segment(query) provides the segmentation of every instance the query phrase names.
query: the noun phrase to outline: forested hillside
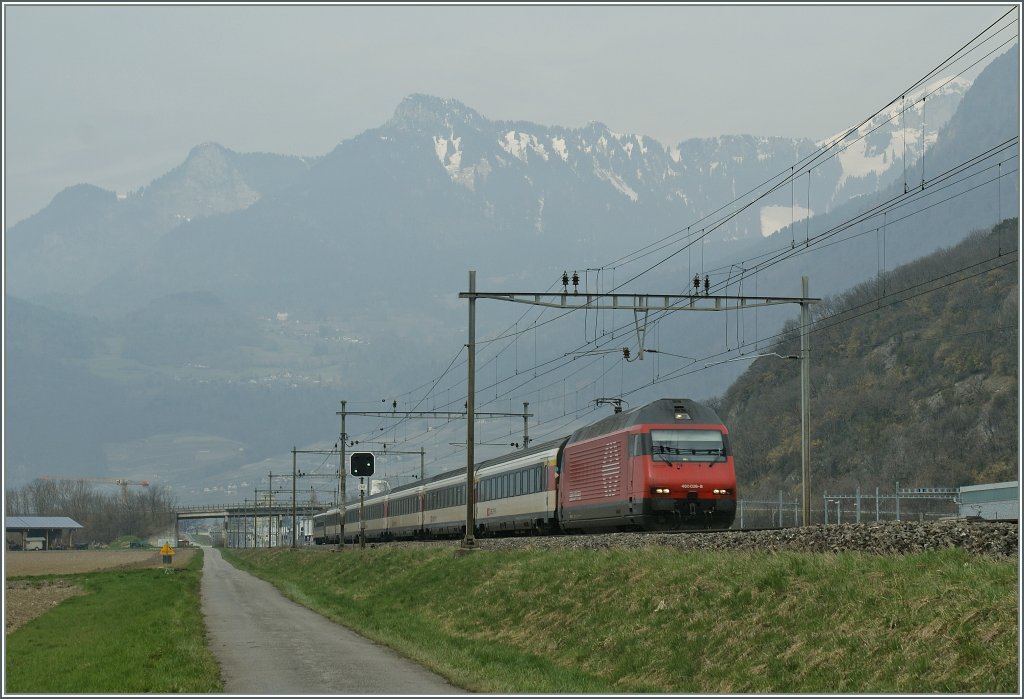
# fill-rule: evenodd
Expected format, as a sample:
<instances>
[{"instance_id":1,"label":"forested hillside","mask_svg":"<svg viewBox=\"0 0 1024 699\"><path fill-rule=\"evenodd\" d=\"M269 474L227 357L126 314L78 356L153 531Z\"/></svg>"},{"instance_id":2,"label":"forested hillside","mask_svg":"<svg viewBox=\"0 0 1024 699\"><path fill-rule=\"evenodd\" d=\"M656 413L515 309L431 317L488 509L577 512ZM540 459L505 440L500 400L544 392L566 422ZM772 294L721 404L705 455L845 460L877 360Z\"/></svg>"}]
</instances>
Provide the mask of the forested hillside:
<instances>
[{"instance_id":1,"label":"forested hillside","mask_svg":"<svg viewBox=\"0 0 1024 699\"><path fill-rule=\"evenodd\" d=\"M902 487L956 486L1018 479L1019 284L1018 219L1007 219L991 231L975 233L953 248L941 250L814 306L811 340L811 494L880 488L890 492L898 480ZM780 491L799 497L801 465L800 362L768 356L758 358L721 399L720 413L730 430L743 497L774 496ZM799 326L793 320L778 345L764 351L786 356L799 354Z\"/></svg>"}]
</instances>

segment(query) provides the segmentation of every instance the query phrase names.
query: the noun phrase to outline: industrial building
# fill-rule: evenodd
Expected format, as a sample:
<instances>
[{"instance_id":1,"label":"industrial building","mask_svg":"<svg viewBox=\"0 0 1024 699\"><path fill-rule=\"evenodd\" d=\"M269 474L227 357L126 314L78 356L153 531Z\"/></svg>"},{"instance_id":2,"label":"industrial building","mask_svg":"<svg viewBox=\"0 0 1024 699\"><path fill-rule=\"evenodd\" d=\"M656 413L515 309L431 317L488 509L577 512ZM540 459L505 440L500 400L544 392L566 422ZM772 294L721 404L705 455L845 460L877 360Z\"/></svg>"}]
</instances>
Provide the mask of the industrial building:
<instances>
[{"instance_id":1,"label":"industrial building","mask_svg":"<svg viewBox=\"0 0 1024 699\"><path fill-rule=\"evenodd\" d=\"M1003 482L960 487L957 501L960 517L990 520L1009 520L1018 521L1020 508L1019 491L1019 482L1015 481Z\"/></svg>"},{"instance_id":2,"label":"industrial building","mask_svg":"<svg viewBox=\"0 0 1024 699\"><path fill-rule=\"evenodd\" d=\"M11 516L5 518L5 533L7 550L48 550L56 548L73 548L73 532L84 527L80 524L68 517Z\"/></svg>"}]
</instances>

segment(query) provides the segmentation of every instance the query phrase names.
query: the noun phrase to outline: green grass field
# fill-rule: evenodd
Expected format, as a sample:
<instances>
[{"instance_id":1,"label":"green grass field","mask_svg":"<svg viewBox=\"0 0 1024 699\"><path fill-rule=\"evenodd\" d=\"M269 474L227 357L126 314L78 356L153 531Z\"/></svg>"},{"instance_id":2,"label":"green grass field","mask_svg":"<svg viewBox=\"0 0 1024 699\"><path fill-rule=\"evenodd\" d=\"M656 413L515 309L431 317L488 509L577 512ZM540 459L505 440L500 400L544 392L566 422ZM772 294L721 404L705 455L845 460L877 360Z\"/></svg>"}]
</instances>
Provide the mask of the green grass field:
<instances>
[{"instance_id":1,"label":"green grass field","mask_svg":"<svg viewBox=\"0 0 1024 699\"><path fill-rule=\"evenodd\" d=\"M5 693L59 694L64 693L206 693L223 691L218 666L207 647L200 603L202 554L199 550L187 568L174 570L148 569L38 577L34 581L56 576L82 587L89 594L71 598L7 636L5 645L6 661Z\"/></svg>"},{"instance_id":2,"label":"green grass field","mask_svg":"<svg viewBox=\"0 0 1024 699\"><path fill-rule=\"evenodd\" d=\"M226 559L274 583L288 596L448 677L455 685L482 693L1018 693L1018 563L970 557L956 550L911 555L688 553L654 547L636 550L480 552L457 558L451 548L346 550L224 550Z\"/></svg>"},{"instance_id":3,"label":"green grass field","mask_svg":"<svg viewBox=\"0 0 1024 699\"><path fill-rule=\"evenodd\" d=\"M482 552L456 558L454 548L346 550L224 550L225 558L273 582L290 597L448 677L458 687L488 693L851 693L1018 693L1018 561L974 558L956 550L901 556L809 554L685 553L666 548ZM223 691L216 663L206 646L199 596L201 551L187 568L168 574L162 568L59 576L87 590L6 637L6 693L206 693Z\"/></svg>"}]
</instances>

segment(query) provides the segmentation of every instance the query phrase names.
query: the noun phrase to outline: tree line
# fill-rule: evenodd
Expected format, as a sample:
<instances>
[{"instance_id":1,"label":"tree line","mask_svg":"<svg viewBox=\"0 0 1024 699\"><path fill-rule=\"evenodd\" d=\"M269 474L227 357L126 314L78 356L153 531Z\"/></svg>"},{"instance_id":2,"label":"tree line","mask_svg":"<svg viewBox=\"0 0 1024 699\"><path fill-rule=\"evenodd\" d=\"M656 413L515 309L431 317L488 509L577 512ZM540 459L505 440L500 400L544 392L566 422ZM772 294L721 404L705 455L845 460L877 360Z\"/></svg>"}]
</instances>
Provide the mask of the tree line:
<instances>
[{"instance_id":1,"label":"tree line","mask_svg":"<svg viewBox=\"0 0 1024 699\"><path fill-rule=\"evenodd\" d=\"M175 504L168 488L151 485L140 490L101 491L85 480L59 480L37 479L20 488L5 491L6 513L10 516L56 516L69 517L84 527L73 534L76 541L104 544L126 535L134 536L143 539L173 530Z\"/></svg>"}]
</instances>

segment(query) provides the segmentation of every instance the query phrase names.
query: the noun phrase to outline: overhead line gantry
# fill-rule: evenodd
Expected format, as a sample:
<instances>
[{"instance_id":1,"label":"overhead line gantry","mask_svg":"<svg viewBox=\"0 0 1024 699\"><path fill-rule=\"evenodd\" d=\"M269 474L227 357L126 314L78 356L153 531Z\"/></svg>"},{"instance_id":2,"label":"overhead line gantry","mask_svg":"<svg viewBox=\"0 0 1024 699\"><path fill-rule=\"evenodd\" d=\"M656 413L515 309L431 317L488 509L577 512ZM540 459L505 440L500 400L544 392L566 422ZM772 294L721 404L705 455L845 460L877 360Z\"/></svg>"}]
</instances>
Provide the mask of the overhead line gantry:
<instances>
[{"instance_id":1,"label":"overhead line gantry","mask_svg":"<svg viewBox=\"0 0 1024 699\"><path fill-rule=\"evenodd\" d=\"M463 550L475 547L474 472L476 303L477 299L490 299L567 310L591 309L600 310L633 310L640 348L638 359L643 357L643 342L649 312L653 310L663 312L686 311L720 311L739 310L786 304L799 304L801 309L800 331L801 345L802 506L804 524L810 523L810 499L809 454L810 438L809 415L809 359L810 304L821 300L809 297L809 277L802 277L801 297L729 295L710 294L709 279L705 276L701 293L699 276L693 279L694 291L687 294L656 294L578 293L579 278L575 272L572 277L573 291L568 290L569 276L563 272L562 282L565 289L561 292L481 292L476 290L476 272L471 270L469 274L469 292L460 292L459 297L469 300L468 318L467 437L467 500L466 528Z\"/></svg>"}]
</instances>

